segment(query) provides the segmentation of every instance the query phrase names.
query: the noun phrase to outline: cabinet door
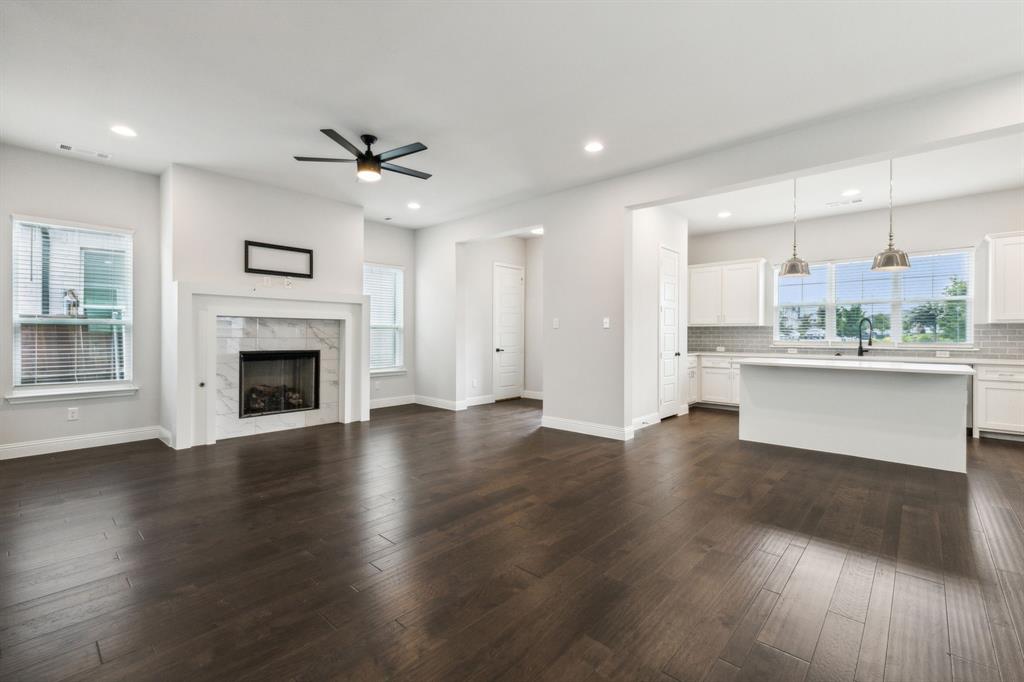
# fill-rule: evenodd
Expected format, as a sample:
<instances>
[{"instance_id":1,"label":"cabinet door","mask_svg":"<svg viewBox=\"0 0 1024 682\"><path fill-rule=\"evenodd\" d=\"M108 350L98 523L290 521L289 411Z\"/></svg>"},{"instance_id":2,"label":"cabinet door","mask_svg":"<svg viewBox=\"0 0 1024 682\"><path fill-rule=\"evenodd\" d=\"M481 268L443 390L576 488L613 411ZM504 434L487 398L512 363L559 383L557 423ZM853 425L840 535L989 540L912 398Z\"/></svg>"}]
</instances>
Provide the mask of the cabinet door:
<instances>
[{"instance_id":1,"label":"cabinet door","mask_svg":"<svg viewBox=\"0 0 1024 682\"><path fill-rule=\"evenodd\" d=\"M723 265L721 281L722 322L726 324L748 324L755 325L761 323L761 285L760 278L761 268L758 262Z\"/></svg>"},{"instance_id":2,"label":"cabinet door","mask_svg":"<svg viewBox=\"0 0 1024 682\"><path fill-rule=\"evenodd\" d=\"M990 280L991 284L990 293L991 301L990 306L992 322L1008 322L1024 320L1024 235L994 239L991 244L992 251Z\"/></svg>"},{"instance_id":3,"label":"cabinet door","mask_svg":"<svg viewBox=\"0 0 1024 682\"><path fill-rule=\"evenodd\" d=\"M690 268L689 273L689 323L696 325L712 325L721 323L722 285L722 271L720 267L710 267L706 268Z\"/></svg>"},{"instance_id":4,"label":"cabinet door","mask_svg":"<svg viewBox=\"0 0 1024 682\"><path fill-rule=\"evenodd\" d=\"M700 381L699 369L695 368L688 368L688 402L693 403L699 401L701 398Z\"/></svg>"},{"instance_id":5,"label":"cabinet door","mask_svg":"<svg viewBox=\"0 0 1024 682\"><path fill-rule=\"evenodd\" d=\"M1024 384L1020 383L975 381L975 428L1024 433Z\"/></svg>"},{"instance_id":6,"label":"cabinet door","mask_svg":"<svg viewBox=\"0 0 1024 682\"><path fill-rule=\"evenodd\" d=\"M701 397L702 401L722 403L728 404L732 403L732 381L731 370L726 368L703 368L701 372Z\"/></svg>"},{"instance_id":7,"label":"cabinet door","mask_svg":"<svg viewBox=\"0 0 1024 682\"><path fill-rule=\"evenodd\" d=\"M740 369L738 365L734 365L731 370L731 392L732 398L731 402L738 405L740 401Z\"/></svg>"}]
</instances>

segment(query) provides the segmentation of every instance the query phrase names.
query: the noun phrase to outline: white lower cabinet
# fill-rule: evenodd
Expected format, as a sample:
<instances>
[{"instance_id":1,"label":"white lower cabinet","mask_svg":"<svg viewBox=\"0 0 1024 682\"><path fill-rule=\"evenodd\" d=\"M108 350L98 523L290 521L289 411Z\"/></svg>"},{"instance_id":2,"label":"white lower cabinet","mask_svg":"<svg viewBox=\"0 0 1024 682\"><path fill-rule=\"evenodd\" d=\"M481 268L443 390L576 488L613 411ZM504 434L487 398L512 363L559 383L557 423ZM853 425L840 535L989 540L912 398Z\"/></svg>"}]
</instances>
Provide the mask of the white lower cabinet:
<instances>
[{"instance_id":1,"label":"white lower cabinet","mask_svg":"<svg viewBox=\"0 0 1024 682\"><path fill-rule=\"evenodd\" d=\"M689 356L688 361L687 377L688 397L687 402L691 404L701 400L701 382L699 362L697 356Z\"/></svg>"},{"instance_id":2,"label":"white lower cabinet","mask_svg":"<svg viewBox=\"0 0 1024 682\"><path fill-rule=\"evenodd\" d=\"M985 430L1020 434L1024 433L1024 367L1008 366L977 365L974 385L974 434Z\"/></svg>"}]
</instances>

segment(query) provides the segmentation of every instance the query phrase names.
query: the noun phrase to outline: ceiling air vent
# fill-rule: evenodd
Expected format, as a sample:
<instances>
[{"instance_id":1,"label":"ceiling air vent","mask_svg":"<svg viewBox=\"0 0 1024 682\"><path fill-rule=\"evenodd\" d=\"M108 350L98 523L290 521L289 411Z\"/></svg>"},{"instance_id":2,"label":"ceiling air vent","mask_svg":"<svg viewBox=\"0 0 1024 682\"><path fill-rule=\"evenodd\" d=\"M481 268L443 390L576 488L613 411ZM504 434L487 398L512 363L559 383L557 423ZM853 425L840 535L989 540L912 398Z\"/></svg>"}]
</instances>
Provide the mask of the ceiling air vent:
<instances>
[{"instance_id":1,"label":"ceiling air vent","mask_svg":"<svg viewBox=\"0 0 1024 682\"><path fill-rule=\"evenodd\" d=\"M848 199L836 201L828 202L824 205L829 208L836 208L849 206L858 204L863 202L863 198L854 198L852 199Z\"/></svg>"},{"instance_id":2,"label":"ceiling air vent","mask_svg":"<svg viewBox=\"0 0 1024 682\"><path fill-rule=\"evenodd\" d=\"M67 152L83 156L104 160L108 160L112 157L109 153L93 151L81 148L76 148L70 145L64 144L59 144L58 149L63 152Z\"/></svg>"}]
</instances>

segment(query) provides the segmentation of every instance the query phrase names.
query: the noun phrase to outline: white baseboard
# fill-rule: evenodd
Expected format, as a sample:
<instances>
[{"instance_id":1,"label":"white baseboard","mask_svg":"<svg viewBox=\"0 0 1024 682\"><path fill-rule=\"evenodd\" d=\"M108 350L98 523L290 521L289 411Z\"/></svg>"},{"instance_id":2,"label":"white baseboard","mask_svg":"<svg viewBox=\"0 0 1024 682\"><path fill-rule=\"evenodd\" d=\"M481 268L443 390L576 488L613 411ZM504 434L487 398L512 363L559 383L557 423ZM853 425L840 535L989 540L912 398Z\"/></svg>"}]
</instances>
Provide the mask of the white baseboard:
<instances>
[{"instance_id":1,"label":"white baseboard","mask_svg":"<svg viewBox=\"0 0 1024 682\"><path fill-rule=\"evenodd\" d=\"M0 445L0 460L48 454L57 452L110 445L152 439L163 439L164 434L169 439L170 434L157 425L138 428L45 439Z\"/></svg>"},{"instance_id":2,"label":"white baseboard","mask_svg":"<svg viewBox=\"0 0 1024 682\"><path fill-rule=\"evenodd\" d=\"M428 396L416 395L415 402L422 405L455 411L465 410L467 407L466 401L454 401Z\"/></svg>"},{"instance_id":3,"label":"white baseboard","mask_svg":"<svg viewBox=\"0 0 1024 682\"><path fill-rule=\"evenodd\" d=\"M478 396L466 399L465 403L467 407L470 407L488 404L493 404L496 398L492 395L486 395L484 396Z\"/></svg>"},{"instance_id":4,"label":"white baseboard","mask_svg":"<svg viewBox=\"0 0 1024 682\"><path fill-rule=\"evenodd\" d=\"M632 422L632 426L634 431L659 423L661 419L658 413L652 413L634 418Z\"/></svg>"},{"instance_id":5,"label":"white baseboard","mask_svg":"<svg viewBox=\"0 0 1024 682\"><path fill-rule=\"evenodd\" d=\"M633 439L634 431L632 426L625 428L583 421L573 420L549 416L542 416L542 426L544 427L624 441Z\"/></svg>"},{"instance_id":6,"label":"white baseboard","mask_svg":"<svg viewBox=\"0 0 1024 682\"><path fill-rule=\"evenodd\" d=\"M169 430L162 426L159 426L159 433L158 437L163 443L169 447L174 448L174 441L172 433Z\"/></svg>"},{"instance_id":7,"label":"white baseboard","mask_svg":"<svg viewBox=\"0 0 1024 682\"><path fill-rule=\"evenodd\" d=\"M543 400L543 391L536 391L524 390L522 393L522 397L528 399Z\"/></svg>"},{"instance_id":8,"label":"white baseboard","mask_svg":"<svg viewBox=\"0 0 1024 682\"><path fill-rule=\"evenodd\" d=\"M400 396L372 399L370 402L370 410L375 409L417 403L417 396L413 395L406 395L404 396Z\"/></svg>"}]
</instances>

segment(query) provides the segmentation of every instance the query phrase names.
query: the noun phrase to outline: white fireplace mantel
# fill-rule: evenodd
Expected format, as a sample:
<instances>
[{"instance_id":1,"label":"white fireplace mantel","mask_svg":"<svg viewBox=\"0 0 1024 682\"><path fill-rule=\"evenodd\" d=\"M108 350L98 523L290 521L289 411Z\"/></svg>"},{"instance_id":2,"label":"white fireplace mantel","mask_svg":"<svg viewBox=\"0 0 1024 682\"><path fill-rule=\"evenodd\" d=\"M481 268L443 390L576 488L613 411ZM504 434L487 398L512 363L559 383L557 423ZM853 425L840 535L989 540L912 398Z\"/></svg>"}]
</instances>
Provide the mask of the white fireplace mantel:
<instances>
[{"instance_id":1,"label":"white fireplace mantel","mask_svg":"<svg viewBox=\"0 0 1024 682\"><path fill-rule=\"evenodd\" d=\"M162 327L163 336L161 413L168 443L177 450L215 442L214 413L216 357L216 317L221 316L340 320L342 329L342 351L339 360L343 373L339 406L339 422L369 421L369 298L360 294L313 292L298 284L292 287L262 287L172 282L170 292L165 291ZM168 293L175 303L168 306Z\"/></svg>"}]
</instances>

